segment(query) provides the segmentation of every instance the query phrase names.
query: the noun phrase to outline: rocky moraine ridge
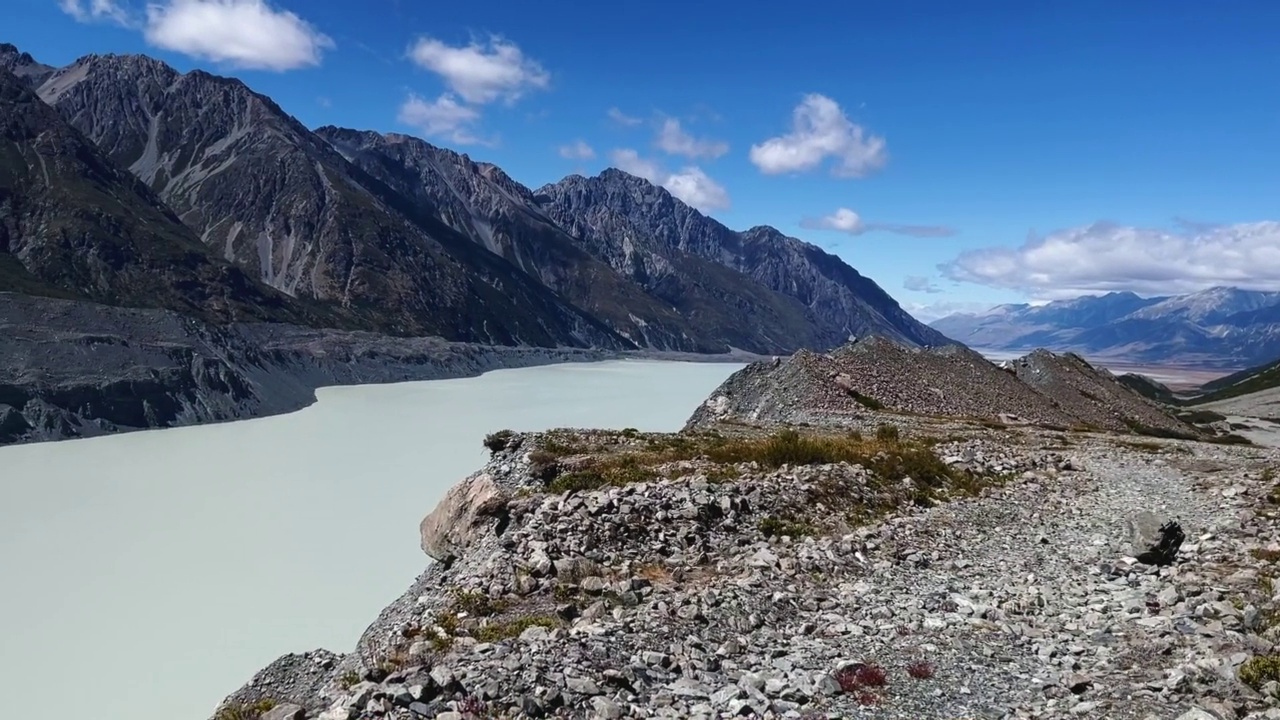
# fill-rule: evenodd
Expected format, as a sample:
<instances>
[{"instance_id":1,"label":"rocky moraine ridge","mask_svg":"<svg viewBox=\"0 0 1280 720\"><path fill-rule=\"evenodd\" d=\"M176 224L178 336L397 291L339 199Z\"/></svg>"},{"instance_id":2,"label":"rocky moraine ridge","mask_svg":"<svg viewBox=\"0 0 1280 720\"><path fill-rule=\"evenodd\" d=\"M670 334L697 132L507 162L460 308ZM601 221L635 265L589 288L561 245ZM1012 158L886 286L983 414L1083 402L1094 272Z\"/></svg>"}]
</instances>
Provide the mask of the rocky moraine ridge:
<instances>
[{"instance_id":1,"label":"rocky moraine ridge","mask_svg":"<svg viewBox=\"0 0 1280 720\"><path fill-rule=\"evenodd\" d=\"M609 351L473 345L430 338L393 338L366 332L317 329L281 323L213 324L163 310L115 308L80 302L0 293L0 434L0 445L93 436L143 429L233 420L295 411L315 402L315 390L323 386L426 380L477 375L490 370L563 362L603 360L619 356Z\"/></svg>"},{"instance_id":2,"label":"rocky moraine ridge","mask_svg":"<svg viewBox=\"0 0 1280 720\"><path fill-rule=\"evenodd\" d=\"M320 650L283 656L226 699L215 719L624 718L1112 718L1200 720L1280 717L1280 533L1275 449L1028 422L1017 424L880 409L810 405L799 422L696 414L679 434L586 430L491 434L488 464L453 488L422 523L422 547L434 561L406 592L383 611L347 655ZM730 378L708 403L756 384L813 404L836 378L812 372L808 388L780 371L794 360L758 362ZM1069 362L1039 364L1055 389L1080 381ZM851 379L863 345L835 352Z\"/></svg>"}]
</instances>

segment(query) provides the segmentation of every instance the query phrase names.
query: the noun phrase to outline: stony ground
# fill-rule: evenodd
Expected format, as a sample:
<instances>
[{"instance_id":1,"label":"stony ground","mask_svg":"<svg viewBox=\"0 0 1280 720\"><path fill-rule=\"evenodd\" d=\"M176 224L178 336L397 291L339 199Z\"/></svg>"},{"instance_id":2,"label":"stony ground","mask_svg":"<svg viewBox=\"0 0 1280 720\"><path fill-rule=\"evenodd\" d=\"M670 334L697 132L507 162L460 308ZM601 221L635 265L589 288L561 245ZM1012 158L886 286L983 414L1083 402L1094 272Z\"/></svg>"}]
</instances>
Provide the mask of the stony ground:
<instances>
[{"instance_id":1,"label":"stony ground","mask_svg":"<svg viewBox=\"0 0 1280 720\"><path fill-rule=\"evenodd\" d=\"M1280 657L1272 656L1280 625L1280 530L1276 525L1276 450L1023 429L968 436L956 425L944 439L927 442L947 477L918 452L915 427L904 441L869 439L857 446L876 451L861 463L784 464L679 459L657 464L592 461L581 449L621 443L651 460L696 455L678 442L647 436L573 436L581 447L566 447L565 436L511 436L490 464L445 500L448 529L424 525L424 545L447 562L436 563L370 627L356 652L346 656L316 653L283 657L229 699L222 718L620 718L1112 718L1204 720L1280 717ZM1178 520L1187 535L1173 566L1146 566L1134 559L1156 524Z\"/></svg>"}]
</instances>

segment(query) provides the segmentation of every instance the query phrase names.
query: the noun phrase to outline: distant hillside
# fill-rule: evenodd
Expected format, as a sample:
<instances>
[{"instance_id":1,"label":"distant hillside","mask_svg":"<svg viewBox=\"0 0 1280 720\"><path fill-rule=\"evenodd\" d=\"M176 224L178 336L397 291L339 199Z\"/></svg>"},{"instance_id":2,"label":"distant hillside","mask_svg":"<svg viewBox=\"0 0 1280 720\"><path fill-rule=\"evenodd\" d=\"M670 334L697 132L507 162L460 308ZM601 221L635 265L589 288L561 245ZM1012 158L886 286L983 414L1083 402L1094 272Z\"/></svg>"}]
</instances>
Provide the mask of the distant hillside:
<instances>
[{"instance_id":1,"label":"distant hillside","mask_svg":"<svg viewBox=\"0 0 1280 720\"><path fill-rule=\"evenodd\" d=\"M1010 351L1028 351L1041 346L1059 352L1075 352L1094 357L1116 357L1136 362L1211 367L1236 367L1264 362L1280 354L1280 292L1261 292L1218 286L1201 292L1175 296L1144 298L1132 293L1118 292L1054 302L1043 305L1003 305L981 313L954 314L935 321L929 325L949 337L976 348Z\"/></svg>"},{"instance_id":2,"label":"distant hillside","mask_svg":"<svg viewBox=\"0 0 1280 720\"><path fill-rule=\"evenodd\" d=\"M1126 373L1117 376L1117 381L1134 391L1153 401L1168 404L1177 404L1178 400L1172 391L1165 385L1147 376L1134 373Z\"/></svg>"},{"instance_id":3,"label":"distant hillside","mask_svg":"<svg viewBox=\"0 0 1280 720\"><path fill-rule=\"evenodd\" d=\"M1271 389L1280 388L1280 358L1268 363L1243 370L1205 384L1201 389L1202 393L1186 401L1187 405L1198 405Z\"/></svg>"}]
</instances>

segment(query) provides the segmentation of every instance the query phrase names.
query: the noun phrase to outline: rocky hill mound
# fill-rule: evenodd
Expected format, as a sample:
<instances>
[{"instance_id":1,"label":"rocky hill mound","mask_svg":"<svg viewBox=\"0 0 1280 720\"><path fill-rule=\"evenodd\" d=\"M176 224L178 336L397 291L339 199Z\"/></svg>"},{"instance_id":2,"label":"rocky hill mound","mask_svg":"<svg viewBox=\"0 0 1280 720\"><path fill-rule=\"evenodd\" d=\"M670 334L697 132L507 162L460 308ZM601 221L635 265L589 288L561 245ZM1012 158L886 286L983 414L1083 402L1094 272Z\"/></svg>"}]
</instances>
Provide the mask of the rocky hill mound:
<instances>
[{"instance_id":1,"label":"rocky hill mound","mask_svg":"<svg viewBox=\"0 0 1280 720\"><path fill-rule=\"evenodd\" d=\"M1039 351L999 366L964 347L910 348L877 336L854 341L827 354L799 353L786 359L758 362L734 374L694 412L687 426L698 427L728 420L760 424L841 424L880 411L904 414L1067 427L1072 426L1193 438L1201 432L1078 357Z\"/></svg>"},{"instance_id":2,"label":"rocky hill mound","mask_svg":"<svg viewBox=\"0 0 1280 720\"><path fill-rule=\"evenodd\" d=\"M694 426L727 419L757 423L799 423L828 424L832 419L851 418L881 410L920 415L959 417L996 420L1011 415L1041 424L1070 425L1075 419L1048 399L978 354L958 346L925 349L909 348L877 336L857 340L828 354L800 353L790 358L754 364L731 376L695 413L689 424Z\"/></svg>"},{"instance_id":3,"label":"rocky hill mound","mask_svg":"<svg viewBox=\"0 0 1280 720\"><path fill-rule=\"evenodd\" d=\"M1046 396L1083 424L1110 430L1193 437L1199 434L1199 430L1182 421L1105 370L1096 368L1075 353L1057 354L1041 349L1012 362L1010 367L1019 380Z\"/></svg>"}]
</instances>

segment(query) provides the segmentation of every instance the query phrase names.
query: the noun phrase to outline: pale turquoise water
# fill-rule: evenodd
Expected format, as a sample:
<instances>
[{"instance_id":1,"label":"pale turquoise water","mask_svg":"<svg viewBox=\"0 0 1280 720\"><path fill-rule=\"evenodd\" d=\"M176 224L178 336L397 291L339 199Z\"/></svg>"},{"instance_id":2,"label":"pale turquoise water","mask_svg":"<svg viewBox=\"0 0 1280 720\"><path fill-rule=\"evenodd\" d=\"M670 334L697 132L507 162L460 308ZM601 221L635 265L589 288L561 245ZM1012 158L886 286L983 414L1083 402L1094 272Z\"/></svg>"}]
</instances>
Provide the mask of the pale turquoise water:
<instances>
[{"instance_id":1,"label":"pale turquoise water","mask_svg":"<svg viewBox=\"0 0 1280 720\"><path fill-rule=\"evenodd\" d=\"M499 371L469 379L322 389L317 404L294 414L232 423L133 433L110 437L0 448L0 686L6 687L4 715L27 720L62 720L75 705L100 720L204 720L224 696L280 654L322 647L346 652L381 609L403 591L428 562L418 547L417 524L449 487L484 463L483 435L497 429L533 430L559 426L632 427L654 431L679 429L698 403L740 365L654 362L606 362Z\"/></svg>"}]
</instances>

